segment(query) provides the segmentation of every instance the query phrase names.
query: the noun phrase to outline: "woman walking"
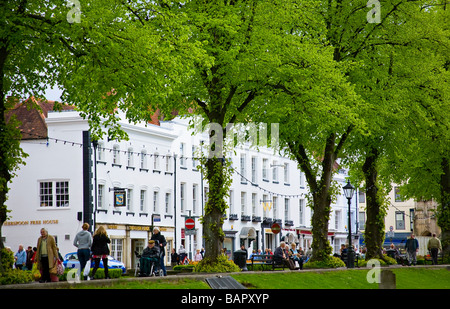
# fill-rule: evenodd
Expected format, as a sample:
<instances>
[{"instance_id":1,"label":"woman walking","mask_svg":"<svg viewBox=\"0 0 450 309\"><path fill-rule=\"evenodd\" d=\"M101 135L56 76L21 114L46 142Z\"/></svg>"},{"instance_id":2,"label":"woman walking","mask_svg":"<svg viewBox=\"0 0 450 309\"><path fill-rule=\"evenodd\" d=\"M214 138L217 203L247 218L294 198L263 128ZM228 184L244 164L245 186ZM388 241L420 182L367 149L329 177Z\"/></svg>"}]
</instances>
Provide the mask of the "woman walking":
<instances>
[{"instance_id":1,"label":"woman walking","mask_svg":"<svg viewBox=\"0 0 450 309\"><path fill-rule=\"evenodd\" d=\"M102 259L104 268L105 279L109 279L108 272L108 256L110 252L108 244L111 242L104 227L100 225L94 234L93 239L92 248L91 246L92 256L95 264L92 273L92 278L93 280L98 267L99 269L100 259Z\"/></svg>"}]
</instances>

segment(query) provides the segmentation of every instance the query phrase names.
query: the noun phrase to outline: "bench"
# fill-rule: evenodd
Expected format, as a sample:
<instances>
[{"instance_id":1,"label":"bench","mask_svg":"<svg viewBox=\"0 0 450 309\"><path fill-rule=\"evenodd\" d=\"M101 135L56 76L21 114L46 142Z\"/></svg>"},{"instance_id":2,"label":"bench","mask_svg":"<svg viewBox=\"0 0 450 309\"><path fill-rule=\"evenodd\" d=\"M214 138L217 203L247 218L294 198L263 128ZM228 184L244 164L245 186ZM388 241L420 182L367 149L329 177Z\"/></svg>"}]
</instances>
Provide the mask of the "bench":
<instances>
[{"instance_id":1,"label":"bench","mask_svg":"<svg viewBox=\"0 0 450 309\"><path fill-rule=\"evenodd\" d=\"M275 268L283 268L283 270L287 267L283 262L279 263L278 263L273 259L273 255L267 254L263 254L261 255L252 255L251 259L247 261L247 266L249 267L251 266L253 271L255 265L261 265L262 270L269 269L275 270Z\"/></svg>"},{"instance_id":2,"label":"bench","mask_svg":"<svg viewBox=\"0 0 450 309\"><path fill-rule=\"evenodd\" d=\"M441 265L442 264L444 263L444 255L443 251L440 251L438 254L437 260L439 265L439 260ZM432 258L430 254L426 255L425 254L424 261L425 266L429 260L430 264L432 264Z\"/></svg>"}]
</instances>

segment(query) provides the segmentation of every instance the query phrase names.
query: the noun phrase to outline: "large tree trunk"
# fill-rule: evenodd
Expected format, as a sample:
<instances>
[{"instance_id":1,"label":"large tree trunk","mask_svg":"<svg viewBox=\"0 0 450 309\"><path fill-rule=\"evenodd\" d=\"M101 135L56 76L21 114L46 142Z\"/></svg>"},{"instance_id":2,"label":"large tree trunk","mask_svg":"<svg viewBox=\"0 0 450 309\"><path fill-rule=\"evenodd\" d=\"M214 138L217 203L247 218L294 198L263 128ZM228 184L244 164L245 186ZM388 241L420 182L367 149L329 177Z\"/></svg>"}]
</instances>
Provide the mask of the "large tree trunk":
<instances>
[{"instance_id":1,"label":"large tree trunk","mask_svg":"<svg viewBox=\"0 0 450 309\"><path fill-rule=\"evenodd\" d=\"M367 218L364 236L367 250L366 256L366 260L373 258L383 258L382 253L382 245L384 241L385 234L384 229L384 215L382 207L382 201L378 195L378 189L377 180L378 172L377 174L376 164L379 154L376 148L372 147L366 155L365 161L362 167L365 179L366 187L366 210Z\"/></svg>"},{"instance_id":2,"label":"large tree trunk","mask_svg":"<svg viewBox=\"0 0 450 309\"><path fill-rule=\"evenodd\" d=\"M11 178L11 174L8 167L7 160L8 160L7 156L9 152L7 148L11 144L7 142L8 136L7 131L7 127L5 119L5 115L6 107L5 103L4 74L4 70L7 54L6 42L3 39L0 43L1 47L0 48L0 249L4 248L1 231L3 224L7 219L7 212L6 203L8 187L8 183Z\"/></svg>"},{"instance_id":3,"label":"large tree trunk","mask_svg":"<svg viewBox=\"0 0 450 309\"><path fill-rule=\"evenodd\" d=\"M312 259L314 261L324 261L331 255L332 249L328 240L328 226L330 215L330 209L331 199L329 193L324 192L324 193L321 192L313 195L314 211L312 218L312 236L313 234L312 250L313 254Z\"/></svg>"},{"instance_id":4,"label":"large tree trunk","mask_svg":"<svg viewBox=\"0 0 450 309\"><path fill-rule=\"evenodd\" d=\"M312 219L312 230L313 238L312 249L313 253L312 260L323 261L327 259L332 254L332 249L328 240L328 225L330 217L331 205L331 200L332 200L330 191L333 174L333 170L335 166L336 156L335 146L336 138L336 134L331 133L326 142L322 164L322 173L319 184L315 184L315 189L313 195L313 203L314 211ZM313 179L308 180L313 182Z\"/></svg>"},{"instance_id":5,"label":"large tree trunk","mask_svg":"<svg viewBox=\"0 0 450 309\"><path fill-rule=\"evenodd\" d=\"M221 254L224 237L223 226L223 218L226 208L225 198L229 187L223 158L208 158L206 161L206 177L209 185L208 200L205 206L203 221L203 236L205 240L205 259L216 260Z\"/></svg>"}]
</instances>

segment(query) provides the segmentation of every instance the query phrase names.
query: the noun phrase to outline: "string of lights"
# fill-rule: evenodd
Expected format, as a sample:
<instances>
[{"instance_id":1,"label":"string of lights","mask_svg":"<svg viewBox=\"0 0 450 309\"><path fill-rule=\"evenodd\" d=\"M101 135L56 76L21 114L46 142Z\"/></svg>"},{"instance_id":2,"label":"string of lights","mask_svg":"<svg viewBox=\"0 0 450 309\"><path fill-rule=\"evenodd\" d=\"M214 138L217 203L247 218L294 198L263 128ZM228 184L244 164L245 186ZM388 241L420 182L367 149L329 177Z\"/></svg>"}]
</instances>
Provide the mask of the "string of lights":
<instances>
[{"instance_id":1,"label":"string of lights","mask_svg":"<svg viewBox=\"0 0 450 309\"><path fill-rule=\"evenodd\" d=\"M262 187L258 184L252 181L243 175L232 166L229 166L231 170L253 186L257 188L267 194L273 196L291 198L301 198L307 196L304 194L289 194L279 193L266 189ZM114 148L102 147L98 146L97 149L99 151L106 151L127 154L135 155L139 156L158 157L166 158L165 157L171 158L174 156L172 154L168 154L164 155L152 153L138 152L131 151L127 150L119 150ZM82 143L70 141L62 139L50 137L45 137L32 133L26 132L26 134L34 136L38 139L42 139L46 140L46 146L48 147L50 141L54 141L56 145L58 143L65 145L82 147L84 145ZM200 157L179 156L178 158L183 159L197 161L201 159ZM94 147L91 144L90 147Z\"/></svg>"}]
</instances>

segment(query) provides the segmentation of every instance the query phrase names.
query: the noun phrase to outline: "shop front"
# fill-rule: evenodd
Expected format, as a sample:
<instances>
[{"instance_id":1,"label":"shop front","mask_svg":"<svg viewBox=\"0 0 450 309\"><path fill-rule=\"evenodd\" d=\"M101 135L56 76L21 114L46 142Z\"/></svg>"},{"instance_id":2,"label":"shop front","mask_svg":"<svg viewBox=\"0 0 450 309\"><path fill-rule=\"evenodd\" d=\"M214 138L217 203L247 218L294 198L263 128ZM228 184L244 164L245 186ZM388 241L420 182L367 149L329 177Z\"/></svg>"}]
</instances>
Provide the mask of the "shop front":
<instances>
[{"instance_id":1,"label":"shop front","mask_svg":"<svg viewBox=\"0 0 450 309\"><path fill-rule=\"evenodd\" d=\"M106 228L107 233L111 240L110 248L111 254L114 258L124 263L127 269L134 269L138 262L137 254L141 254L143 250L147 245L149 239L151 239L152 233L152 227L149 225L137 225L115 224L103 224L99 223L98 225L102 225ZM167 243L166 248L165 263L167 266L170 262L170 251L173 245L173 241L174 227L159 227L161 234L165 236Z\"/></svg>"}]
</instances>

